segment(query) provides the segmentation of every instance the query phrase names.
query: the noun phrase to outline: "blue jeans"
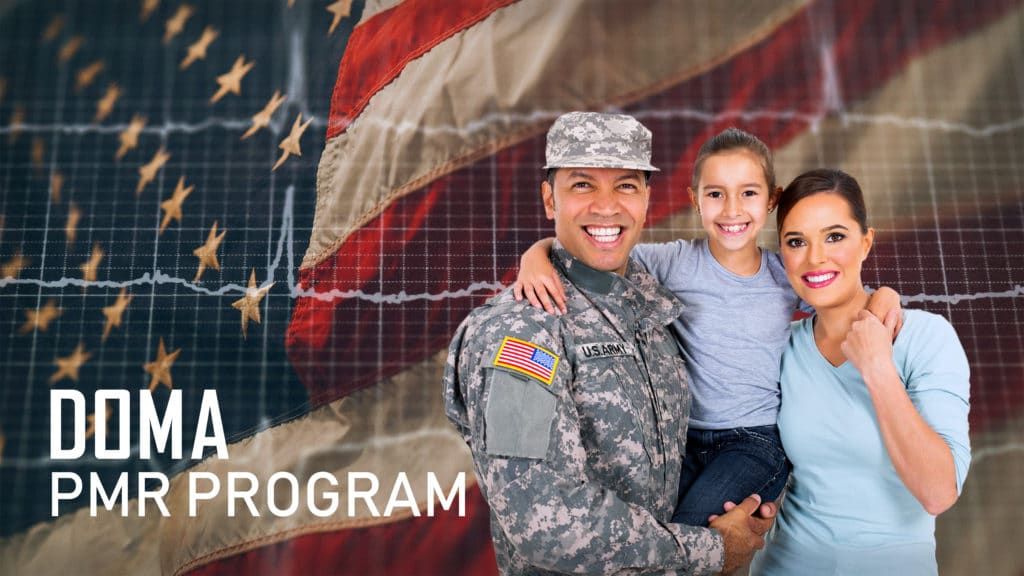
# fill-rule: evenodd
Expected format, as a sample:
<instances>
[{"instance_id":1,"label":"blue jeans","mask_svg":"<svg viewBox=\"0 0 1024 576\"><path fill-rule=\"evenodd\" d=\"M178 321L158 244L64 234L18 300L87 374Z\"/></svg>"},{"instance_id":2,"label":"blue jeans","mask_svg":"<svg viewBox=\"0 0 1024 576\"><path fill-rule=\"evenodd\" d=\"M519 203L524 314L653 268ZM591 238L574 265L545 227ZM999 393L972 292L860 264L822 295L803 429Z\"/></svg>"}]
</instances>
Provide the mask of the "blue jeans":
<instances>
[{"instance_id":1,"label":"blue jeans","mask_svg":"<svg viewBox=\"0 0 1024 576\"><path fill-rule=\"evenodd\" d=\"M717 430L689 429L687 433L686 453L682 466L679 488L680 497L672 522L707 527L709 514L723 514L723 504L727 501L738 503L751 494L759 494L765 503L777 500L786 484L791 466L784 453L777 425Z\"/></svg>"}]
</instances>

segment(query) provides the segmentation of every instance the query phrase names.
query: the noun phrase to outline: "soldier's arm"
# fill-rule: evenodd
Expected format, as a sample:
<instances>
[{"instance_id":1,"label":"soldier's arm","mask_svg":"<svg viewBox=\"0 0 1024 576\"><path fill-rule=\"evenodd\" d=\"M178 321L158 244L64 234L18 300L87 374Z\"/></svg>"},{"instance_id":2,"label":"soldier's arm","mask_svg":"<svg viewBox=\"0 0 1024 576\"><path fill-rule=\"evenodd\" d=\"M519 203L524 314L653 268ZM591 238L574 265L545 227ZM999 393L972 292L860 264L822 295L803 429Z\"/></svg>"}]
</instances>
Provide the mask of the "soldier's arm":
<instances>
[{"instance_id":1,"label":"soldier's arm","mask_svg":"<svg viewBox=\"0 0 1024 576\"><path fill-rule=\"evenodd\" d=\"M562 341L540 325L548 322L542 318L536 323L517 317L493 318L467 330L457 359L448 368L457 372L466 409L467 439L472 449L478 480L492 510L518 555L534 566L561 572L611 573L622 570L646 572L675 570L689 574L713 574L723 567L723 544L721 535L712 530L660 522L648 510L621 500L616 493L590 479L586 473L586 454L581 440L579 418L569 390L571 366L557 365L550 381L496 364L502 344L508 336L550 352L561 363Z\"/></svg>"}]
</instances>

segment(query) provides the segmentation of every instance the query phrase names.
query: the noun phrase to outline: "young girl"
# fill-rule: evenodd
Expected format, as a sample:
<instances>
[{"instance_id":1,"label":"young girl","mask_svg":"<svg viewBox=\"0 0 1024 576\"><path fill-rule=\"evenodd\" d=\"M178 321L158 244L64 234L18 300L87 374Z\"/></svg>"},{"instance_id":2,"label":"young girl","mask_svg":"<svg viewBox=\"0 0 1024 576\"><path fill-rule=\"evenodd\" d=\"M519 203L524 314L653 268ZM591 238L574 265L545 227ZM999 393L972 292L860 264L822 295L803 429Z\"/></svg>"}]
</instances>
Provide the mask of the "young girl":
<instances>
[{"instance_id":1,"label":"young girl","mask_svg":"<svg viewBox=\"0 0 1024 576\"><path fill-rule=\"evenodd\" d=\"M690 197L699 214L708 239L637 245L630 255L685 304L685 311L671 326L688 368L692 402L679 490L680 501L672 521L697 526L707 526L709 515L721 513L724 502L737 502L756 492L765 502L777 500L785 486L789 469L776 424L780 403L780 357L789 337L790 322L800 300L790 286L779 255L758 248L757 238L778 198L771 153L766 145L755 136L732 127L705 141L696 159ZM550 238L534 244L523 256L515 291L519 300L525 295L534 306L556 313L551 297L564 312L564 293L548 257ZM881 315L899 308L899 296L889 288L868 307Z\"/></svg>"}]
</instances>

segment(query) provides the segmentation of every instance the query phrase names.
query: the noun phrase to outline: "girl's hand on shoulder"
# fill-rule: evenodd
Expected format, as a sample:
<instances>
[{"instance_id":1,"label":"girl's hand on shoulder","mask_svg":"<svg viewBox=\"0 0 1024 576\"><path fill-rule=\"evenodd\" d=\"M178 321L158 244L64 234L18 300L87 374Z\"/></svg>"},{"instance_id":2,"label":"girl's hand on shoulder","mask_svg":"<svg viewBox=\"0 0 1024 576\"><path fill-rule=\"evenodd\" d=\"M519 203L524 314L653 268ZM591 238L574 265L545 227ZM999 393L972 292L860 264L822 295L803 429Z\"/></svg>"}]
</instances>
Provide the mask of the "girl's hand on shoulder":
<instances>
[{"instance_id":1,"label":"girl's hand on shoulder","mask_svg":"<svg viewBox=\"0 0 1024 576\"><path fill-rule=\"evenodd\" d=\"M539 250L537 245L533 245L521 258L519 273L513 287L513 292L517 301L521 301L525 296L532 306L538 309L542 309L551 314L560 315L567 312L565 291L560 279L549 258L547 249Z\"/></svg>"},{"instance_id":2,"label":"girl's hand on shoulder","mask_svg":"<svg viewBox=\"0 0 1024 576\"><path fill-rule=\"evenodd\" d=\"M542 309L551 314L560 316L567 311L565 301L564 289L556 272L548 275L532 275L521 270L519 276L513 286L514 297L520 301L525 297L535 308Z\"/></svg>"}]
</instances>

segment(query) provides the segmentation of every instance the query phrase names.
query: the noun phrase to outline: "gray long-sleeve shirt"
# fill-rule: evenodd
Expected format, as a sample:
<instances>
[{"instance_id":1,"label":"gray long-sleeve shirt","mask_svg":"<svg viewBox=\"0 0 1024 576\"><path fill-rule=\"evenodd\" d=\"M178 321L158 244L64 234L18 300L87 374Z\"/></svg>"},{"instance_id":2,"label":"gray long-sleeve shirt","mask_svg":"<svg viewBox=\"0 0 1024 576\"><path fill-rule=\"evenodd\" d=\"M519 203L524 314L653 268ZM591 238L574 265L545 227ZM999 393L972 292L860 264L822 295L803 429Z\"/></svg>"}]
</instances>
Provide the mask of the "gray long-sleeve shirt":
<instances>
[{"instance_id":1,"label":"gray long-sleeve shirt","mask_svg":"<svg viewBox=\"0 0 1024 576\"><path fill-rule=\"evenodd\" d=\"M776 424L780 403L779 381L781 356L789 337L791 320L800 299L791 288L779 255L763 249L760 269L753 276L739 276L724 268L711 254L706 240L682 240L661 244L642 244L635 247L631 255L686 306L685 312L673 322L672 328L686 361L693 399L690 416L690 427L717 430L741 427Z\"/></svg>"}]
</instances>

